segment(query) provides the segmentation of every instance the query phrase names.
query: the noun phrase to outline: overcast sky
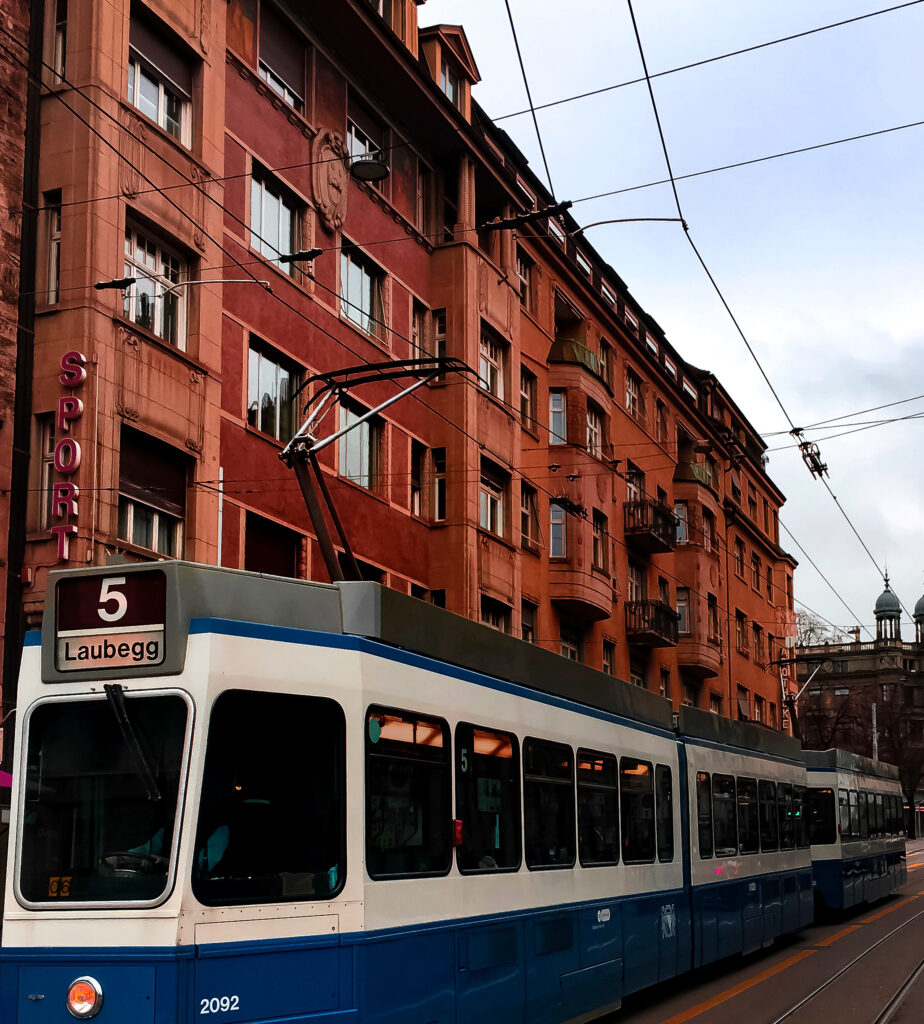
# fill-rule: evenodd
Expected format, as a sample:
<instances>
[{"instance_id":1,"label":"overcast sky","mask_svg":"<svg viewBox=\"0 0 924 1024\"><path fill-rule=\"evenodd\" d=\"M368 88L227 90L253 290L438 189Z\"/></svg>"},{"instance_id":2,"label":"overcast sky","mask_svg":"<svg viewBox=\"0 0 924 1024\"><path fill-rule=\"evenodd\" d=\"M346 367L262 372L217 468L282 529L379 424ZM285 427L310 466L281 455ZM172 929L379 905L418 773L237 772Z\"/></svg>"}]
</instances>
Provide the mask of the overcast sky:
<instances>
[{"instance_id":1,"label":"overcast sky","mask_svg":"<svg viewBox=\"0 0 924 1024\"><path fill-rule=\"evenodd\" d=\"M796 426L803 426L919 395L923 398L807 432L829 467L829 484L880 567L887 563L893 586L909 613L924 590L924 482L920 441L924 427L924 253L924 131L923 126L678 182L679 197L692 236ZM654 80L653 87L674 173L683 174L924 120L924 2ZM872 607L883 585L875 567L820 481L813 480L786 433L789 425L706 278L678 224L641 223L594 227L587 235L687 360L716 374L761 434L770 447L769 473L788 497L780 518L852 611L848 610L783 530L780 542L797 557L796 598L840 627L873 623ZM556 198L571 200L663 179L666 169L647 90L643 82L537 112ZM626 0L510 0L533 100L538 105L639 77L642 69ZM635 12L650 74L894 6L883 0L635 0ZM463 24L482 77L474 97L495 120L528 106L503 0L428 0L419 12L421 24ZM571 212L580 223L631 216L677 216L670 187L665 185L575 204ZM545 178L529 114L499 121ZM911 414L923 417L825 440L850 424ZM913 628L906 618L902 636L913 639Z\"/></svg>"}]
</instances>

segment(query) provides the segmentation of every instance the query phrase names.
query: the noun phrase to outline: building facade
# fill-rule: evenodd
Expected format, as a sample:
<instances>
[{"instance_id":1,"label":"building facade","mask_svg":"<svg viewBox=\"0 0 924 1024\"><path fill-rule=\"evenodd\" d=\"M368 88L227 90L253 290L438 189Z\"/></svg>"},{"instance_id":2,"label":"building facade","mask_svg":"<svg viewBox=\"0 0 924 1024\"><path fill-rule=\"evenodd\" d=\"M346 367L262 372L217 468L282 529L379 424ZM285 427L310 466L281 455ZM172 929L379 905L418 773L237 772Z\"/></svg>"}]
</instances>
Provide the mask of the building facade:
<instances>
[{"instance_id":1,"label":"building facade","mask_svg":"<svg viewBox=\"0 0 924 1024\"><path fill-rule=\"evenodd\" d=\"M902 605L885 577L885 588L875 602L876 639L861 642L859 627L854 632L854 642L817 644L795 648L798 687L806 687L798 703L799 726L804 746L813 749L839 747L897 765L908 805L917 807L915 832L919 834L924 807L924 596L913 609L914 639L904 640L901 631Z\"/></svg>"},{"instance_id":2,"label":"building facade","mask_svg":"<svg viewBox=\"0 0 924 1024\"><path fill-rule=\"evenodd\" d=\"M440 355L462 360L473 372L452 373L366 419L397 387L380 381L342 393L318 425L321 436L352 427L320 454L324 476L364 575L686 703L781 728L780 678L772 662L793 627L793 560L778 544L778 512L784 498L767 474L764 444L715 375L687 363L565 212L541 216L554 202L508 137L471 100L480 73L461 26L418 27L416 0L336 0L319 13L267 0L62 0L45 17L34 377L24 608L37 623L50 568L169 556L312 579L328 578L295 478L278 458L321 374L349 366ZM61 12L66 26L65 72L57 68Z\"/></svg>"}]
</instances>

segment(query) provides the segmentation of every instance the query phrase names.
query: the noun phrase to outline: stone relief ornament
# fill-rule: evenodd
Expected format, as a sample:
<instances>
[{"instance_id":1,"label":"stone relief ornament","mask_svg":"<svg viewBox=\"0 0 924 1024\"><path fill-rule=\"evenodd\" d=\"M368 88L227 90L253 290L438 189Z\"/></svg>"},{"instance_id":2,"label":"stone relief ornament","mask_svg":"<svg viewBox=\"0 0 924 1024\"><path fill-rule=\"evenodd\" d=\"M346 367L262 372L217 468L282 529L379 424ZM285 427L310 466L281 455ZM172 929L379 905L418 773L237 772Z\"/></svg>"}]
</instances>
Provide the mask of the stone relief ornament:
<instances>
[{"instance_id":1,"label":"stone relief ornament","mask_svg":"<svg viewBox=\"0 0 924 1024\"><path fill-rule=\"evenodd\" d=\"M312 157L313 163L313 185L315 201L318 213L329 230L339 230L343 225L346 214L349 176L346 163L347 151L342 136L328 129L324 129L315 137Z\"/></svg>"}]
</instances>

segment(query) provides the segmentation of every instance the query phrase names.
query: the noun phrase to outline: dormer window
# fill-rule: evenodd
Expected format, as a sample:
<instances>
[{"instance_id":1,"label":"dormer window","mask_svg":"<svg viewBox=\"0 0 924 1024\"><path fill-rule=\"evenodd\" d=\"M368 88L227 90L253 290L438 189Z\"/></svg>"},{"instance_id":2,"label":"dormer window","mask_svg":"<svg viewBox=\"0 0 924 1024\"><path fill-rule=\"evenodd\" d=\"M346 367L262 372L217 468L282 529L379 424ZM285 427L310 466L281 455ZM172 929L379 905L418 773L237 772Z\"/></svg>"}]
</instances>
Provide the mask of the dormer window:
<instances>
[{"instance_id":1,"label":"dormer window","mask_svg":"<svg viewBox=\"0 0 924 1024\"><path fill-rule=\"evenodd\" d=\"M461 85L458 75L444 59L441 63L440 87L444 93L457 108L461 109Z\"/></svg>"}]
</instances>

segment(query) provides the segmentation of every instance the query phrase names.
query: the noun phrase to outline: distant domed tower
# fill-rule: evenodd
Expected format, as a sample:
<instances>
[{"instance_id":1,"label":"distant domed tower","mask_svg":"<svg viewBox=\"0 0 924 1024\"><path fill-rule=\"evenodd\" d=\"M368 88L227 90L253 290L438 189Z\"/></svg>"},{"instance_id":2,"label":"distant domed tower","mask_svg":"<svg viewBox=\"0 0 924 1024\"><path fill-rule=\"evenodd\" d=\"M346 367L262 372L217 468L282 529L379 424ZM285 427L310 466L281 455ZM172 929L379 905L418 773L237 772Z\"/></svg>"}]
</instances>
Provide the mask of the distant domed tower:
<instances>
[{"instance_id":1,"label":"distant domed tower","mask_svg":"<svg viewBox=\"0 0 924 1024\"><path fill-rule=\"evenodd\" d=\"M914 609L915 635L915 639L918 644L924 643L924 595L917 602Z\"/></svg>"},{"instance_id":2,"label":"distant domed tower","mask_svg":"<svg viewBox=\"0 0 924 1024\"><path fill-rule=\"evenodd\" d=\"M888 573L884 579L885 588L883 592L877 599L874 610L876 622L877 641L900 641L901 604L894 592L890 590ZM916 607L916 614L919 607L922 613L922 621L924 621L924 598ZM917 623L917 613L915 617Z\"/></svg>"}]
</instances>

